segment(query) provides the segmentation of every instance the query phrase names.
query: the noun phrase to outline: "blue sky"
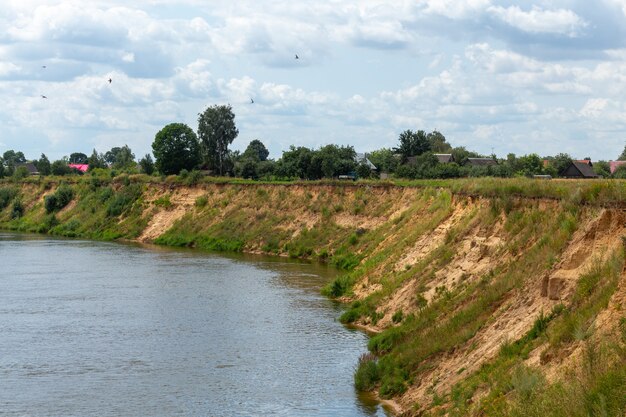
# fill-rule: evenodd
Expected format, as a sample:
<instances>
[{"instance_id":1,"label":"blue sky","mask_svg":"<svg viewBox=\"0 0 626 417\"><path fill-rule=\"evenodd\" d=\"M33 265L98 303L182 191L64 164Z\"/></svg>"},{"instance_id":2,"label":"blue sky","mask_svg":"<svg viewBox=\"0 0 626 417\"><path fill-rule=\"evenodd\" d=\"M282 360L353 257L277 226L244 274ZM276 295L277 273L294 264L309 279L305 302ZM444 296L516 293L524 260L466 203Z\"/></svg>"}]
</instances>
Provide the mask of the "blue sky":
<instances>
[{"instance_id":1,"label":"blue sky","mask_svg":"<svg viewBox=\"0 0 626 417\"><path fill-rule=\"evenodd\" d=\"M79 1L0 0L0 150L22 150L28 158L38 158L42 152L54 160L74 152L105 151L128 143L138 158L151 151L151 144L157 131L170 122L184 122L196 130L198 113L213 104L232 104L240 134L231 147L243 150L252 139L261 139L276 159L289 145L317 147L330 143L353 146L360 152L396 146L398 134L405 129L440 130L453 145L503 157L508 153L551 155L564 151L577 158L615 159L626 145L626 0L568 1L427 0L407 1L348 0L256 1L221 0Z\"/></svg>"}]
</instances>

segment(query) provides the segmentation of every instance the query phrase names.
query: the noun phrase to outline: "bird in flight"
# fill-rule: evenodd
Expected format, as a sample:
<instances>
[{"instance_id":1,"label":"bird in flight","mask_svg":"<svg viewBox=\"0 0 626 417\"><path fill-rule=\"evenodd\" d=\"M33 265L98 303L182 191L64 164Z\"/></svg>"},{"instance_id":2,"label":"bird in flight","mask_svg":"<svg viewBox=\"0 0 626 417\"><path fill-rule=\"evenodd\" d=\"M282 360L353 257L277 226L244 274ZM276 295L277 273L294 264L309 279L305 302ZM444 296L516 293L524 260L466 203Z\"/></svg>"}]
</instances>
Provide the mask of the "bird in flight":
<instances>
[{"instance_id":1,"label":"bird in flight","mask_svg":"<svg viewBox=\"0 0 626 417\"><path fill-rule=\"evenodd\" d=\"M43 67L44 69L48 67L46 65L42 65L42 69Z\"/></svg>"},{"instance_id":2,"label":"bird in flight","mask_svg":"<svg viewBox=\"0 0 626 417\"><path fill-rule=\"evenodd\" d=\"M295 58L296 60L300 58L299 57L296 53L295 55Z\"/></svg>"},{"instance_id":3,"label":"bird in flight","mask_svg":"<svg viewBox=\"0 0 626 417\"><path fill-rule=\"evenodd\" d=\"M254 104L254 101L251 97L250 102L252 104Z\"/></svg>"},{"instance_id":4,"label":"bird in flight","mask_svg":"<svg viewBox=\"0 0 626 417\"><path fill-rule=\"evenodd\" d=\"M47 96L43 95L41 95L41 98L46 99L47 99Z\"/></svg>"},{"instance_id":5,"label":"bird in flight","mask_svg":"<svg viewBox=\"0 0 626 417\"><path fill-rule=\"evenodd\" d=\"M109 83L112 83L112 79L110 77L108 80Z\"/></svg>"}]
</instances>

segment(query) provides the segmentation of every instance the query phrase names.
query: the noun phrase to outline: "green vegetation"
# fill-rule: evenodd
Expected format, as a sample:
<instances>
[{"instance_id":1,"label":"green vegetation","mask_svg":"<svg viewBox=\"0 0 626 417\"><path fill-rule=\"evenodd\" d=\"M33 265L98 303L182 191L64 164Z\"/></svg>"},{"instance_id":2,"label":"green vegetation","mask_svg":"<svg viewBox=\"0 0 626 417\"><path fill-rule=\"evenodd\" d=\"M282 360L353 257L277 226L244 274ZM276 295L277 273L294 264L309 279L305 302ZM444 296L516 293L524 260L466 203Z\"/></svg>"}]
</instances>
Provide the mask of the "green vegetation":
<instances>
[{"instance_id":1,"label":"green vegetation","mask_svg":"<svg viewBox=\"0 0 626 417\"><path fill-rule=\"evenodd\" d=\"M558 262L579 227L602 208L622 207L625 188L621 181L538 182L524 178L509 179L419 180L399 183L360 181L347 183L330 181L278 183L196 176L193 190L188 189L193 171L163 178L124 174L111 178L109 171L96 170L81 177L24 178L17 184L6 178L0 185L0 222L1 228L97 239L135 239L143 233L155 215L176 206L189 208L154 241L159 244L217 251L257 251L322 261L341 269L342 273L322 290L330 297L349 299L358 293L340 319L345 323L384 324L386 329L369 340L369 353L362 357L354 375L356 388L377 391L385 398L403 393L447 355L460 350L473 351L473 338L492 323L495 313L525 290L529 277L544 277ZM618 393L624 392L624 346L626 339L626 314L615 336L622 342L594 339L596 316L605 309L616 290L624 264L624 254L618 251L594 262L594 266L579 278L572 299L536 316L531 329L513 340L498 341L499 349L482 367L456 370L463 378L447 392L431 392L432 404L420 404L418 409L453 415L521 415L526 408L533 415L567 415L553 410L559 395L578 408L562 408L573 415L613 415L626 407ZM529 357L548 365L580 346L585 350L584 367L562 380L549 382L539 370L526 364ZM479 273L463 272L453 286L442 278L454 274L446 268L459 263L470 247L491 259L489 267ZM495 235L500 239L498 244L484 249L474 238ZM400 290L406 295L401 304L386 305ZM158 199L147 198L147 193L158 193ZM359 292L368 280L369 291Z\"/></svg>"}]
</instances>

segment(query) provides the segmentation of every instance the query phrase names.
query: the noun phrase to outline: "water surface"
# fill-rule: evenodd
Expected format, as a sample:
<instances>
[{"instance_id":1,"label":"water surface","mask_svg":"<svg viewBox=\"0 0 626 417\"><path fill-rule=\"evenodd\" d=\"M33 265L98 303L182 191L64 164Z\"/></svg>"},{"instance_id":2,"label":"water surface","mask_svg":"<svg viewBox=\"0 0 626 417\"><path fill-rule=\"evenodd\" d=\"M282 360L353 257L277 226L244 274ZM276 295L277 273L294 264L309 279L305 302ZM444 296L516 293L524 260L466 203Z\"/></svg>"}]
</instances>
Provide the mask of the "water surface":
<instances>
[{"instance_id":1,"label":"water surface","mask_svg":"<svg viewBox=\"0 0 626 417\"><path fill-rule=\"evenodd\" d=\"M319 295L319 290L334 272L319 265L256 257L226 257L192 251L180 251L132 245L60 239L0 232L0 415L9 416L386 416L381 407L354 392L352 374L359 355L366 350L367 337L336 322L342 307Z\"/></svg>"}]
</instances>

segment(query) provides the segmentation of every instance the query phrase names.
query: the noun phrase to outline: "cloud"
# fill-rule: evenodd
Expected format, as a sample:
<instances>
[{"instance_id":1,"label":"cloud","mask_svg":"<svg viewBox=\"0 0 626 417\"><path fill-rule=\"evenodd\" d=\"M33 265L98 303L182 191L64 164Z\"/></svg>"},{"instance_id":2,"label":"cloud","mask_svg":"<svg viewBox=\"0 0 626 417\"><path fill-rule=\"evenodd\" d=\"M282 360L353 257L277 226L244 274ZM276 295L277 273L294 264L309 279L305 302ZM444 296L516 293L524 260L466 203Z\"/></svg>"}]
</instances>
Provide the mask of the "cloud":
<instances>
[{"instance_id":1,"label":"cloud","mask_svg":"<svg viewBox=\"0 0 626 417\"><path fill-rule=\"evenodd\" d=\"M491 14L511 26L525 32L536 33L544 33L564 35L570 37L577 37L588 24L574 12L566 9L546 10L537 6L533 6L530 11L523 11L520 7L516 6L503 7L499 6L491 6L486 10Z\"/></svg>"}]
</instances>

